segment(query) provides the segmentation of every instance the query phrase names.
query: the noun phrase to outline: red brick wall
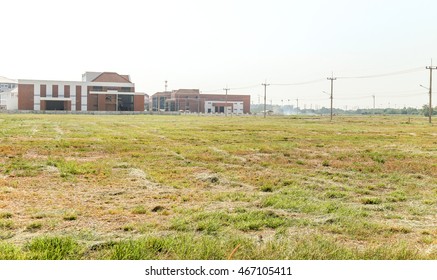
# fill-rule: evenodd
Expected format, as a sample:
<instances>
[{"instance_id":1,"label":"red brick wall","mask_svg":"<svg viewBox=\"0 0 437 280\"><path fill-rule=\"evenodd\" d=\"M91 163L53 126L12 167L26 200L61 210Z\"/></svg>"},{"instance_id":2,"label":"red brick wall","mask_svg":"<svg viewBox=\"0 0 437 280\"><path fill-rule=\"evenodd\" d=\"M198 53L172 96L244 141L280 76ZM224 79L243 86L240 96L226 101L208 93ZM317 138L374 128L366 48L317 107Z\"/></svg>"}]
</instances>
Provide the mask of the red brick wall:
<instances>
[{"instance_id":1,"label":"red brick wall","mask_svg":"<svg viewBox=\"0 0 437 280\"><path fill-rule=\"evenodd\" d=\"M54 97L58 97L58 85L52 85L52 96Z\"/></svg>"},{"instance_id":2,"label":"red brick wall","mask_svg":"<svg viewBox=\"0 0 437 280\"><path fill-rule=\"evenodd\" d=\"M76 111L81 111L81 86L76 86Z\"/></svg>"},{"instance_id":3,"label":"red brick wall","mask_svg":"<svg viewBox=\"0 0 437 280\"><path fill-rule=\"evenodd\" d=\"M40 85L40 97L46 97L46 85Z\"/></svg>"},{"instance_id":4,"label":"red brick wall","mask_svg":"<svg viewBox=\"0 0 437 280\"><path fill-rule=\"evenodd\" d=\"M67 111L71 111L71 101L64 101L64 109Z\"/></svg>"},{"instance_id":5,"label":"red brick wall","mask_svg":"<svg viewBox=\"0 0 437 280\"><path fill-rule=\"evenodd\" d=\"M70 87L69 85L65 85L64 88L64 96L65 98L69 98L70 96Z\"/></svg>"},{"instance_id":6,"label":"red brick wall","mask_svg":"<svg viewBox=\"0 0 437 280\"><path fill-rule=\"evenodd\" d=\"M134 111L144 111L144 96L142 95L134 95Z\"/></svg>"},{"instance_id":7,"label":"red brick wall","mask_svg":"<svg viewBox=\"0 0 437 280\"><path fill-rule=\"evenodd\" d=\"M98 101L96 97L96 95L93 95L89 94L90 88L91 87L87 87L86 93L84 93L87 97L87 111L93 111L97 110L98 106Z\"/></svg>"},{"instance_id":8,"label":"red brick wall","mask_svg":"<svg viewBox=\"0 0 437 280\"><path fill-rule=\"evenodd\" d=\"M18 87L18 109L21 110L33 110L34 108L34 85L26 84L19 84Z\"/></svg>"},{"instance_id":9,"label":"red brick wall","mask_svg":"<svg viewBox=\"0 0 437 280\"><path fill-rule=\"evenodd\" d=\"M93 96L97 96L98 104L97 110L100 111L104 111L106 110L105 105L105 99L106 95L95 95Z\"/></svg>"}]
</instances>

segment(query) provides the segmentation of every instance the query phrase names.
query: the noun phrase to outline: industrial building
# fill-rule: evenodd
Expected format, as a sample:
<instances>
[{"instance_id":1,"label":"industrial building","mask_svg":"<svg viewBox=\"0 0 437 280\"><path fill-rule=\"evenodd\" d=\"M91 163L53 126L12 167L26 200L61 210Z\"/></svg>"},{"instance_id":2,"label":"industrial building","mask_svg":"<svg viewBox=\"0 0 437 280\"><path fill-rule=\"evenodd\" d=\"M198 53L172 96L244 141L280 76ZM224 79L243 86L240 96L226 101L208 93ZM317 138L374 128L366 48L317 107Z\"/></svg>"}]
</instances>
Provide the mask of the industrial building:
<instances>
[{"instance_id":1,"label":"industrial building","mask_svg":"<svg viewBox=\"0 0 437 280\"><path fill-rule=\"evenodd\" d=\"M131 81L129 75L122 75L112 72L87 72L82 75L82 81L63 81L41 80L18 80L18 110L23 110L46 111L50 110L79 111L85 112L90 111L144 111L144 103L145 99L144 94L135 92L135 85Z\"/></svg>"},{"instance_id":2,"label":"industrial building","mask_svg":"<svg viewBox=\"0 0 437 280\"><path fill-rule=\"evenodd\" d=\"M246 114L250 113L250 95L240 95L208 94L201 94L198 89L181 89L177 90L160 92L155 93L151 98L152 103L150 107L151 107L153 111L171 111L178 112L176 111L208 113L212 114L216 113L233 114Z\"/></svg>"}]
</instances>

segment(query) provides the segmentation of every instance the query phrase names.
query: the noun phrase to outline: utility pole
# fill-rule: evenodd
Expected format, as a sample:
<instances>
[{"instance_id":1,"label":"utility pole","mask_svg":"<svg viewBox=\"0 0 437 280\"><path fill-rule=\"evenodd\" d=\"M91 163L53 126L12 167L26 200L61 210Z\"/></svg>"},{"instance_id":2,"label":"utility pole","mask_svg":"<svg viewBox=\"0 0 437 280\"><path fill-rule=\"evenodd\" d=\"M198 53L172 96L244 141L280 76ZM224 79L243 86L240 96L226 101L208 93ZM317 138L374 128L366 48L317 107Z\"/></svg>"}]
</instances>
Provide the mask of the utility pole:
<instances>
[{"instance_id":1,"label":"utility pole","mask_svg":"<svg viewBox=\"0 0 437 280\"><path fill-rule=\"evenodd\" d=\"M228 98L228 90L229 90L231 89L227 87L223 89L223 91L224 89L226 93L225 102L225 116L227 116L227 112L228 110L227 106Z\"/></svg>"},{"instance_id":2,"label":"utility pole","mask_svg":"<svg viewBox=\"0 0 437 280\"><path fill-rule=\"evenodd\" d=\"M167 92L168 82L169 81L165 80L165 92Z\"/></svg>"},{"instance_id":3,"label":"utility pole","mask_svg":"<svg viewBox=\"0 0 437 280\"><path fill-rule=\"evenodd\" d=\"M375 111L375 95L372 95L373 99L373 108Z\"/></svg>"},{"instance_id":4,"label":"utility pole","mask_svg":"<svg viewBox=\"0 0 437 280\"><path fill-rule=\"evenodd\" d=\"M437 67L434 66L433 68L432 64L431 62L431 66L425 68L430 70L430 77L429 94L429 122L431 125L432 121L432 70L437 70Z\"/></svg>"},{"instance_id":5,"label":"utility pole","mask_svg":"<svg viewBox=\"0 0 437 280\"><path fill-rule=\"evenodd\" d=\"M334 78L333 75L332 76L327 78L327 79L331 81L331 91L330 98L331 100L330 117L331 122L333 118L333 81L337 79L338 78Z\"/></svg>"},{"instance_id":6,"label":"utility pole","mask_svg":"<svg viewBox=\"0 0 437 280\"><path fill-rule=\"evenodd\" d=\"M264 86L264 118L266 118L266 90L267 86L271 85L269 84L267 84L266 82L261 85Z\"/></svg>"}]
</instances>

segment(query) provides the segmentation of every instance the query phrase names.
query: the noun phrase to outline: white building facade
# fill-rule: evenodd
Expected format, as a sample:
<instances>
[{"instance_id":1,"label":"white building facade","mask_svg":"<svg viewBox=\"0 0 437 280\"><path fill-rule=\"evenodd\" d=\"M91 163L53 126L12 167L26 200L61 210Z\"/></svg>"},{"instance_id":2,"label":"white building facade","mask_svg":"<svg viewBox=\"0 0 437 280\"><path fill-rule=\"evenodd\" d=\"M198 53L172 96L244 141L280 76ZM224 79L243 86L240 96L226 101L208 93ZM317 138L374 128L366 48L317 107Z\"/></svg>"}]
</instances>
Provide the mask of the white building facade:
<instances>
[{"instance_id":1,"label":"white building facade","mask_svg":"<svg viewBox=\"0 0 437 280\"><path fill-rule=\"evenodd\" d=\"M0 76L0 110L17 110L18 108L18 87L17 89L18 84L16 80L14 80L3 77Z\"/></svg>"}]
</instances>

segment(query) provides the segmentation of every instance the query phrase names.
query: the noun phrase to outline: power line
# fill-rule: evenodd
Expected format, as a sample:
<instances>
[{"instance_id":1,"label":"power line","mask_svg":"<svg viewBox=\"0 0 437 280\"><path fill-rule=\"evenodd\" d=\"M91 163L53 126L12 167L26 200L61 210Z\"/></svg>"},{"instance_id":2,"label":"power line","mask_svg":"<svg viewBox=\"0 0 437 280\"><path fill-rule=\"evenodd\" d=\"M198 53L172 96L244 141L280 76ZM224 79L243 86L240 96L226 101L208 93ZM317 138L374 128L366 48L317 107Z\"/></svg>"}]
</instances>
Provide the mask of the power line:
<instances>
[{"instance_id":1,"label":"power line","mask_svg":"<svg viewBox=\"0 0 437 280\"><path fill-rule=\"evenodd\" d=\"M254 88L259 86L259 84L255 84L257 85L253 85L241 87L237 87L229 88L233 90L249 89Z\"/></svg>"},{"instance_id":2,"label":"power line","mask_svg":"<svg viewBox=\"0 0 437 280\"><path fill-rule=\"evenodd\" d=\"M415 67L417 68L413 68L405 70L387 73L381 74L367 75L363 76L347 77L338 77L338 79L357 79L376 78L390 76L400 75L410 73L422 71L424 69L421 67Z\"/></svg>"},{"instance_id":3,"label":"power line","mask_svg":"<svg viewBox=\"0 0 437 280\"><path fill-rule=\"evenodd\" d=\"M315 80L308 81L304 82L292 83L281 84L283 83L272 84L270 85L277 86L289 86L302 85L316 83L323 81L325 79L319 79Z\"/></svg>"},{"instance_id":4,"label":"power line","mask_svg":"<svg viewBox=\"0 0 437 280\"><path fill-rule=\"evenodd\" d=\"M405 74L422 71L424 67L416 67L414 68L408 69L394 72L379 74L370 75L358 76L352 76L336 77L336 79L359 79L374 78L399 75ZM300 82L286 83L273 83L268 85L277 86L293 86L311 84L320 82L324 80L325 79L317 79L313 80ZM246 89L250 89L255 88L259 86L259 84L254 84L252 85L245 86L239 87L231 87L228 89L237 90ZM217 92L223 90L221 89L216 89L212 90L203 90L203 92Z\"/></svg>"},{"instance_id":5,"label":"power line","mask_svg":"<svg viewBox=\"0 0 437 280\"><path fill-rule=\"evenodd\" d=\"M345 100L363 99L371 97L372 95L368 94L370 95L366 95L351 97L337 96L336 99ZM415 92L417 93L406 94L402 94L394 96L392 95L377 95L380 97L402 97L415 96L419 96L424 94L422 93Z\"/></svg>"}]
</instances>

